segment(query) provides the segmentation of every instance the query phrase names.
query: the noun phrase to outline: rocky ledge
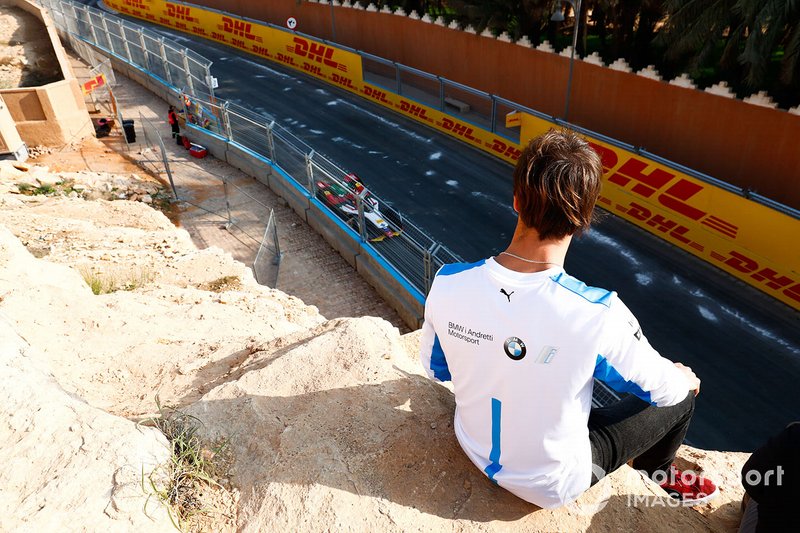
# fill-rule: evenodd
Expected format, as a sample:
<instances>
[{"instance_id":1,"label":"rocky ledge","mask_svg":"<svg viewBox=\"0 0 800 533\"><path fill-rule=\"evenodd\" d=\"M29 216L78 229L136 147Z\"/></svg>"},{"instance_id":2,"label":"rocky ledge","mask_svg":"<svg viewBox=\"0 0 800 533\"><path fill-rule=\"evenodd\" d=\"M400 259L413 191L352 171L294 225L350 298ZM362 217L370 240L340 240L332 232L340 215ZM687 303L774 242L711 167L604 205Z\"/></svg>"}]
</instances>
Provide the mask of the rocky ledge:
<instances>
[{"instance_id":1,"label":"rocky ledge","mask_svg":"<svg viewBox=\"0 0 800 533\"><path fill-rule=\"evenodd\" d=\"M172 530L170 518L144 480L170 457L170 446L159 431L135 423L156 411L155 396L202 422L201 433L210 442L227 441L232 461L208 493L219 493L205 509L215 516L193 528L220 531L431 531L498 531L510 528L521 531L736 531L742 494L737 475L747 455L682 448L679 461L700 469L721 485L721 494L714 502L695 508L675 508L660 489L626 466L604 480L570 507L543 511L516 498L492 484L463 456L452 430L453 397L451 391L424 378L416 361L417 333L402 336L387 321L368 317L328 320L296 298L256 284L249 270L218 249L197 250L186 233L145 203L103 197L90 201L86 195L54 190L66 177L48 177L42 170L35 187L51 185L46 194L24 195L17 175L0 178L0 372L2 376L0 446L5 468L0 471L0 530L51 530L68 523L72 530ZM138 176L93 176L90 190L143 190L152 197L159 194L157 184L137 182Z\"/></svg>"}]
</instances>

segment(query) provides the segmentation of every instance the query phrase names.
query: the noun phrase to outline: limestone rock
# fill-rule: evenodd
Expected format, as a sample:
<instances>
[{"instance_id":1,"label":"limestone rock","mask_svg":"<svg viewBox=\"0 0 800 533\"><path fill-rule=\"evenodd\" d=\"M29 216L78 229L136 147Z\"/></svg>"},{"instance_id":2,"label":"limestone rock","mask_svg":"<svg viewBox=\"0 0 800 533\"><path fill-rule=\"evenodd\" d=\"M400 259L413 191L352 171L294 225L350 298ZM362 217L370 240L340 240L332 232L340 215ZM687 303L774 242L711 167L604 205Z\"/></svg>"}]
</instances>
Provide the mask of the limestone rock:
<instances>
[{"instance_id":1,"label":"limestone rock","mask_svg":"<svg viewBox=\"0 0 800 533\"><path fill-rule=\"evenodd\" d=\"M233 445L237 460L234 475L241 493L238 526L243 531L309 531L317 524L335 524L334 528L370 531L615 531L688 532L727 531L735 513L727 511L741 498L737 490L728 488L707 512L670 506L671 500L658 486L626 466L585 493L576 503L556 510L539 509L492 484L465 456L455 440L452 422L454 403L451 391L422 377L416 358L418 333L402 339L388 324L374 318L332 320L302 337L265 347L242 363L252 370L213 389L189 410L203 421L211 434L236 435ZM743 457L718 462L712 453L689 449L685 453L702 466L734 468ZM725 520L717 520L718 512L730 514Z\"/></svg>"},{"instance_id":2,"label":"limestone rock","mask_svg":"<svg viewBox=\"0 0 800 533\"><path fill-rule=\"evenodd\" d=\"M0 460L4 466L0 472L0 529L7 531L52 531L68 529L74 531L174 531L165 509L154 500L143 510L148 497L141 489L142 472L150 473L158 464L168 462L170 451L165 438L156 430L136 426L133 422L111 415L92 407L64 391L41 363L36 351L16 334L6 319L0 319L0 379L4 383L0 393L0 409L5 422L0 429Z\"/></svg>"}]
</instances>

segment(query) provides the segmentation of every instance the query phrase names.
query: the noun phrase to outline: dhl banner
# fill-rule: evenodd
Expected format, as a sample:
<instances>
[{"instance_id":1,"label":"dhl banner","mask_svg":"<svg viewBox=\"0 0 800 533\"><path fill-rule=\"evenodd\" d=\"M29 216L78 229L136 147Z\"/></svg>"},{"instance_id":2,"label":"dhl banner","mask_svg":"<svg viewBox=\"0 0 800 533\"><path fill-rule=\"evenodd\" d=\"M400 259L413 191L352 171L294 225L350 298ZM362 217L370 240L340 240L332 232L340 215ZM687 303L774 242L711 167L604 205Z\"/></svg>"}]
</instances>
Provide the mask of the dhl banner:
<instances>
[{"instance_id":1,"label":"dhl banner","mask_svg":"<svg viewBox=\"0 0 800 533\"><path fill-rule=\"evenodd\" d=\"M703 259L795 308L800 310L800 247L792 245L800 234L800 221L770 208L655 162L649 159L590 137L589 142L601 156L604 169L604 181L600 201L601 207L632 222L671 243ZM525 142L551 128L553 123L523 112L521 138Z\"/></svg>"},{"instance_id":2,"label":"dhl banner","mask_svg":"<svg viewBox=\"0 0 800 533\"><path fill-rule=\"evenodd\" d=\"M791 245L800 233L799 220L628 151L589 137L592 146L601 154L605 173L600 205L605 209L672 243L771 295L796 309L800 309L800 247ZM520 145L454 117L363 81L361 56L296 34L189 4L159 0L105 0L106 5L123 13L210 39L285 65L359 95L490 153L513 164L521 154L521 148L532 138L556 125L527 113L518 112L506 118L510 126L520 125Z\"/></svg>"}]
</instances>

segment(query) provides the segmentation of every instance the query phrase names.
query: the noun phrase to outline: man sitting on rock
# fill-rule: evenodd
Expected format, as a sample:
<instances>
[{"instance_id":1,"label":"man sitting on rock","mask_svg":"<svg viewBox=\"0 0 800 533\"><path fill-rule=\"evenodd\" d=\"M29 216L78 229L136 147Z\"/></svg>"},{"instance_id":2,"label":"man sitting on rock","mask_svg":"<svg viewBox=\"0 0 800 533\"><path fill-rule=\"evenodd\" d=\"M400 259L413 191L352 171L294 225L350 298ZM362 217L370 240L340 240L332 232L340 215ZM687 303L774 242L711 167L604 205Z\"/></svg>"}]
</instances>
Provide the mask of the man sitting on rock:
<instances>
[{"instance_id":1,"label":"man sitting on rock","mask_svg":"<svg viewBox=\"0 0 800 533\"><path fill-rule=\"evenodd\" d=\"M495 483L523 499L548 509L569 503L604 476L631 460L670 494L688 504L701 503L716 495L716 486L701 477L683 475L671 464L688 428L701 382L689 368L661 357L643 335L636 319L615 293L586 285L564 272L563 263L572 238L590 227L601 184L602 167L598 154L575 133L553 130L533 140L524 150L515 169L513 205L519 219L510 245L501 254L475 263L444 265L437 274L426 303L420 358L431 379L453 382L456 405L454 427L459 443L471 461ZM591 409L594 377L630 396L612 406Z\"/></svg>"}]
</instances>

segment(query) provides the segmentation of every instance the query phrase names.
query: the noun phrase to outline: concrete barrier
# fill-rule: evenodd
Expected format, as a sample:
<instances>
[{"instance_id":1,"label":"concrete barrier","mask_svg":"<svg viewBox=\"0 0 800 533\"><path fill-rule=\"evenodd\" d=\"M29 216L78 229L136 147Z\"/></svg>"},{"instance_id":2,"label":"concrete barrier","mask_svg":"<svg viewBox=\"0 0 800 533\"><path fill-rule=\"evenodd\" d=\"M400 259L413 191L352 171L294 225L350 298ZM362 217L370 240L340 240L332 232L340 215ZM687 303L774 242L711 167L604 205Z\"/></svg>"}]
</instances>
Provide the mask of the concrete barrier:
<instances>
[{"instance_id":1,"label":"concrete barrier","mask_svg":"<svg viewBox=\"0 0 800 533\"><path fill-rule=\"evenodd\" d=\"M364 243L359 243L360 252L356 259L356 270L378 293L385 301L395 309L406 324L413 329L421 328L424 317L424 297L412 286L384 259L380 257L377 253Z\"/></svg>"},{"instance_id":2,"label":"concrete barrier","mask_svg":"<svg viewBox=\"0 0 800 533\"><path fill-rule=\"evenodd\" d=\"M286 201L289 205L303 220L307 222L307 212L310 207L310 200L306 195L305 191L287 174L279 167L273 167L273 175L270 177L269 184L270 189Z\"/></svg>"},{"instance_id":3,"label":"concrete barrier","mask_svg":"<svg viewBox=\"0 0 800 533\"><path fill-rule=\"evenodd\" d=\"M337 217L329 212L318 200L312 199L307 214L307 223L328 242L353 268L357 270L357 257L360 252L360 246L358 234Z\"/></svg>"},{"instance_id":4,"label":"concrete barrier","mask_svg":"<svg viewBox=\"0 0 800 533\"><path fill-rule=\"evenodd\" d=\"M272 168L269 161L265 158L235 143L228 142L226 157L227 163L258 180L258 181L271 188L269 179L272 172Z\"/></svg>"},{"instance_id":5,"label":"concrete barrier","mask_svg":"<svg viewBox=\"0 0 800 533\"><path fill-rule=\"evenodd\" d=\"M224 138L214 133L191 124L187 124L184 129L184 134L187 135L191 142L195 142L206 148L211 155L222 161L226 162L229 142Z\"/></svg>"}]
</instances>

